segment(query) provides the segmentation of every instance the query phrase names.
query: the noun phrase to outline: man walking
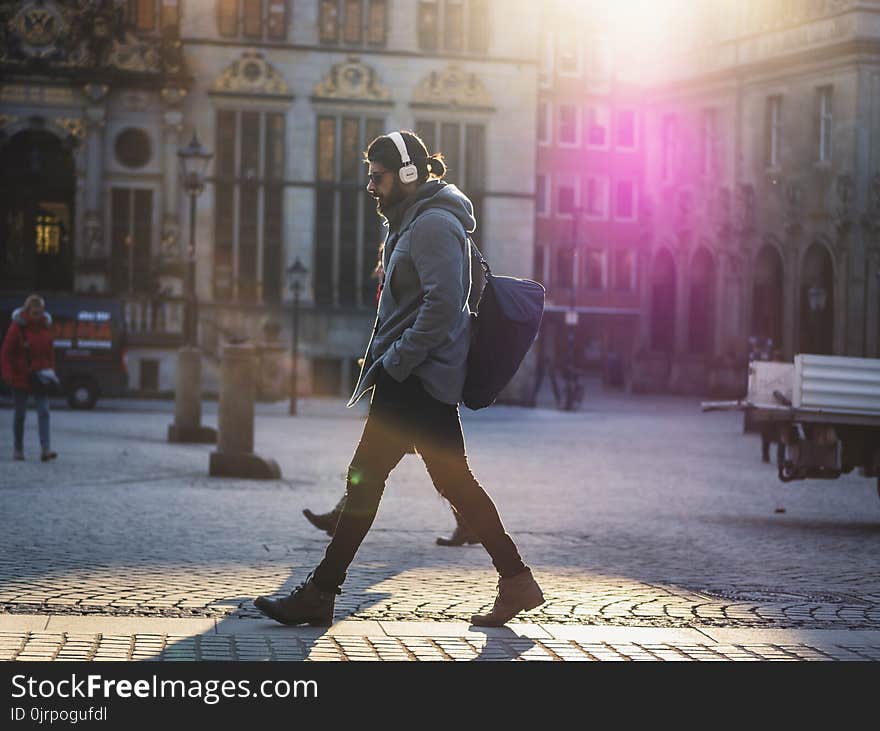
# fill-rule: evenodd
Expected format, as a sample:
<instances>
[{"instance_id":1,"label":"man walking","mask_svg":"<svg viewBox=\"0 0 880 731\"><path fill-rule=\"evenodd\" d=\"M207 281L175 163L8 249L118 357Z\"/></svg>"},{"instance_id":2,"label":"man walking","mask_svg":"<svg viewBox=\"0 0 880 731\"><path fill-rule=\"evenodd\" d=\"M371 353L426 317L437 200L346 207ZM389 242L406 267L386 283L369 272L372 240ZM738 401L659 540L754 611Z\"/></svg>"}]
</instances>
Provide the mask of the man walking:
<instances>
[{"instance_id":1,"label":"man walking","mask_svg":"<svg viewBox=\"0 0 880 731\"><path fill-rule=\"evenodd\" d=\"M344 507L322 561L303 584L283 599L256 598L254 604L262 613L282 623L327 626L333 622L334 601L349 566L375 517L387 477L413 444L422 457L438 491L446 497L486 548L500 577L494 606L488 614L471 617L475 625L501 626L520 612L542 605L545 597L503 526L495 505L469 470L458 410L465 378L470 336L470 313L467 303L471 280L468 234L476 229L472 204L462 192L441 180L447 171L441 154L430 155L415 133L393 132L373 140L366 153L369 181L367 188L389 225L383 258L386 275L372 337L366 351L361 373L349 407L372 388L370 411L349 469Z\"/></svg>"}]
</instances>

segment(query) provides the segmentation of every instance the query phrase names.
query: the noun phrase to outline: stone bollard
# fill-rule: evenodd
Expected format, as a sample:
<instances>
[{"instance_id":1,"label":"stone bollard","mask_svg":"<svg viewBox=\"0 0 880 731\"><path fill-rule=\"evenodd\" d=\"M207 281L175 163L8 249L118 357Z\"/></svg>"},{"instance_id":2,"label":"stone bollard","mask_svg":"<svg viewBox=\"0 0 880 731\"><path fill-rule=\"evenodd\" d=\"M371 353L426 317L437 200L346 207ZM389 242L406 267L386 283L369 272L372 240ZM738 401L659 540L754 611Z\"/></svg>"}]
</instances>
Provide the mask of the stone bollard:
<instances>
[{"instance_id":1,"label":"stone bollard","mask_svg":"<svg viewBox=\"0 0 880 731\"><path fill-rule=\"evenodd\" d=\"M168 441L174 443L217 443L217 433L215 429L201 425L202 399L201 366L201 352L199 348L186 346L179 349L176 370L175 415L175 421L168 428Z\"/></svg>"},{"instance_id":2,"label":"stone bollard","mask_svg":"<svg viewBox=\"0 0 880 731\"><path fill-rule=\"evenodd\" d=\"M258 479L281 479L280 468L274 460L264 459L253 453L254 415L254 405L256 393L257 361L255 348L251 345L228 345L223 348L218 418L218 433L217 450L210 454L209 471L210 476L225 476Z\"/></svg>"}]
</instances>

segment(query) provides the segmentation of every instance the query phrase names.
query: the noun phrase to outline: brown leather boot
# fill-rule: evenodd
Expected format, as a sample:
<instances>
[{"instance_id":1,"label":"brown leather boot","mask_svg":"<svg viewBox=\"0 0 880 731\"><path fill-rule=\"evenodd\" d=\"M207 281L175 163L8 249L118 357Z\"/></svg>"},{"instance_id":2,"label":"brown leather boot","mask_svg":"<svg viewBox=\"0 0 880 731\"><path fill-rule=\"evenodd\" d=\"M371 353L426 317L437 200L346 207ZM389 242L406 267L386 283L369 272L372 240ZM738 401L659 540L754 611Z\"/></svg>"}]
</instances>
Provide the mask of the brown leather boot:
<instances>
[{"instance_id":1,"label":"brown leather boot","mask_svg":"<svg viewBox=\"0 0 880 731\"><path fill-rule=\"evenodd\" d=\"M298 587L287 597L279 599L272 599L259 595L254 601L254 606L264 615L286 625L295 625L306 624L325 627L332 625L336 593L340 593L339 588L335 592L325 591L318 587L309 577L306 582Z\"/></svg>"},{"instance_id":2,"label":"brown leather boot","mask_svg":"<svg viewBox=\"0 0 880 731\"><path fill-rule=\"evenodd\" d=\"M459 521L454 531L450 537L436 537L436 544L442 546L460 546L466 544L473 544L480 543L480 539L464 524Z\"/></svg>"},{"instance_id":3,"label":"brown leather boot","mask_svg":"<svg viewBox=\"0 0 880 731\"><path fill-rule=\"evenodd\" d=\"M314 526L320 530L325 531L330 536L334 535L336 526L340 515L340 511L335 510L322 514L316 514L306 507L302 512L308 521Z\"/></svg>"},{"instance_id":4,"label":"brown leather boot","mask_svg":"<svg viewBox=\"0 0 880 731\"><path fill-rule=\"evenodd\" d=\"M545 600L542 591L533 576L530 569L526 570L512 577L500 578L498 584L498 592L492 610L486 615L472 615L471 620L472 624L478 626L497 627L505 624L520 612L531 610L543 604Z\"/></svg>"}]
</instances>

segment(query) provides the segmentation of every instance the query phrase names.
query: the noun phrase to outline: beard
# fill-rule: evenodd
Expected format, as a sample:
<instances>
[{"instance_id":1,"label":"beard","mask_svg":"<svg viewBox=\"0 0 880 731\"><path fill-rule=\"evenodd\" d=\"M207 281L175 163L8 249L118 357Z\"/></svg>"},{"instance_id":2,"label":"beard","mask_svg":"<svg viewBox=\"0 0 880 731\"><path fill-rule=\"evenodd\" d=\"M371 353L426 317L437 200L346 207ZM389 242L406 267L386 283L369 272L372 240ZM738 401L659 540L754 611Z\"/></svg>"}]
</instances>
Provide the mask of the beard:
<instances>
[{"instance_id":1,"label":"beard","mask_svg":"<svg viewBox=\"0 0 880 731\"><path fill-rule=\"evenodd\" d=\"M401 185L399 182L396 181L391 191L385 196L379 195L375 195L376 207L377 213L387 219L387 212L406 197Z\"/></svg>"}]
</instances>

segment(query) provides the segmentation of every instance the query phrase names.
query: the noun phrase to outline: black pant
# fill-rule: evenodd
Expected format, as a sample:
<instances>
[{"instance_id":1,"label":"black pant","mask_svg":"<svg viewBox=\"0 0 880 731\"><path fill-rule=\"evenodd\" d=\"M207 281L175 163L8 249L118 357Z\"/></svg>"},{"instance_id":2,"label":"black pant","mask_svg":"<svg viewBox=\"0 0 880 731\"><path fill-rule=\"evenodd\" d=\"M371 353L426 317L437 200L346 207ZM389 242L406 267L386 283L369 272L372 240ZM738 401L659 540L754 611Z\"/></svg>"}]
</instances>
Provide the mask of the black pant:
<instances>
[{"instance_id":1,"label":"black pant","mask_svg":"<svg viewBox=\"0 0 880 731\"><path fill-rule=\"evenodd\" d=\"M348 472L345 503L333 537L312 579L322 589L333 590L344 582L347 570L375 517L387 477L413 444L423 459L436 488L452 505L483 543L500 575L506 577L518 574L526 568L510 536L506 533L494 504L469 470L457 406L442 403L427 394L417 376L411 376L400 384L382 370L375 388L364 430Z\"/></svg>"}]
</instances>

